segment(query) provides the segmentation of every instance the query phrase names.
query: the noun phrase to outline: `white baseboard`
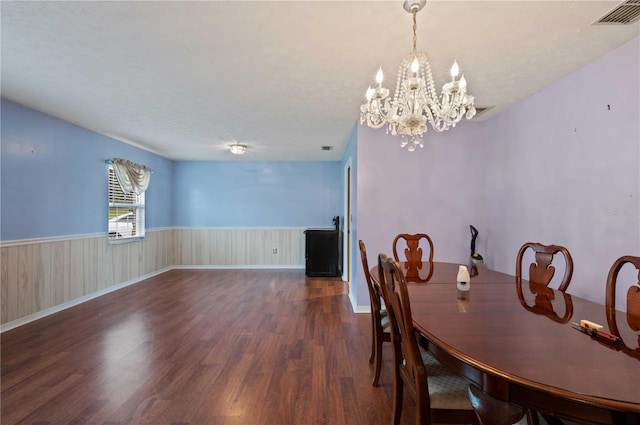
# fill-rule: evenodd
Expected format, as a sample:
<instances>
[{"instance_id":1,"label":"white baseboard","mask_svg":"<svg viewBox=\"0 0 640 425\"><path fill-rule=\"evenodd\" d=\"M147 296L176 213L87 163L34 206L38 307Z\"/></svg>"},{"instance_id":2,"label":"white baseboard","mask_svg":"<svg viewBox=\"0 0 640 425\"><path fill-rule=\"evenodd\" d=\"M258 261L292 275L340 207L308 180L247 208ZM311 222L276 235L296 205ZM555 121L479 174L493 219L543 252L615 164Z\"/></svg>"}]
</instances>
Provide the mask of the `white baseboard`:
<instances>
[{"instance_id":1,"label":"white baseboard","mask_svg":"<svg viewBox=\"0 0 640 425\"><path fill-rule=\"evenodd\" d=\"M354 300L353 295L350 291L349 296L349 297L353 311L353 312L357 314L364 313L368 314L372 312L371 311L370 305L361 306L357 305L357 303L355 299Z\"/></svg>"},{"instance_id":2,"label":"white baseboard","mask_svg":"<svg viewBox=\"0 0 640 425\"><path fill-rule=\"evenodd\" d=\"M181 265L172 267L174 269L303 269L306 267L303 265Z\"/></svg>"}]
</instances>

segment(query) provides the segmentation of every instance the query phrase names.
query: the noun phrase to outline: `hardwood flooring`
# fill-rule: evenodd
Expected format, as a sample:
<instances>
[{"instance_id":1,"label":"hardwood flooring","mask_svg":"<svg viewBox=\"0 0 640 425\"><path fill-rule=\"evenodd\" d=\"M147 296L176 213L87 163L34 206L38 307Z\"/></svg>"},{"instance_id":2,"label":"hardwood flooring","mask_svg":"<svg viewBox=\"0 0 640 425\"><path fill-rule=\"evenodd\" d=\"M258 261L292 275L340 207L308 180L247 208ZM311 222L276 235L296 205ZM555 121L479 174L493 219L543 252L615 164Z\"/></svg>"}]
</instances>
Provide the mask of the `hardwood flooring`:
<instances>
[{"instance_id":1,"label":"hardwood flooring","mask_svg":"<svg viewBox=\"0 0 640 425\"><path fill-rule=\"evenodd\" d=\"M346 285L338 279L305 277L303 270L174 270L4 333L1 337L1 424L245 424L388 424L390 420L391 371L389 346L385 346L379 388L371 385L373 367L368 362L370 346L370 318L368 314L354 314L349 302ZM406 396L402 424L412 424L415 419L411 397Z\"/></svg>"}]
</instances>

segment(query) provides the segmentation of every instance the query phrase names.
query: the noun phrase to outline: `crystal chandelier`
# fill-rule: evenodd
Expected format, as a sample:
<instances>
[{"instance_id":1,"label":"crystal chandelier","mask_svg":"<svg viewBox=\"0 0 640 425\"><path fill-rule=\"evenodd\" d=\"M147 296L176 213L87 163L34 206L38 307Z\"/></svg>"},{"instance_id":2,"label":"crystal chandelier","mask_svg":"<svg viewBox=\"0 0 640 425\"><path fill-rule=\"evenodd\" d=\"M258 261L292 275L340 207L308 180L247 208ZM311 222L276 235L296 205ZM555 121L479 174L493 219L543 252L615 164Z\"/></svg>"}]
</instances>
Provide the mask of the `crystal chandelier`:
<instances>
[{"instance_id":1,"label":"crystal chandelier","mask_svg":"<svg viewBox=\"0 0 640 425\"><path fill-rule=\"evenodd\" d=\"M414 151L417 146L423 147L423 135L427 130L427 121L435 131L441 132L455 126L465 115L468 120L475 116L474 97L466 93L466 82L464 75L458 80L459 68L455 60L451 70L451 81L443 85L441 96L437 95L427 53L416 51L417 37L416 14L426 5L426 0L404 1L404 9L413 15L413 51L403 58L399 66L396 88L393 98L389 98L389 89L382 87L383 74L380 68L376 76L377 87L367 89L365 103L361 105L360 124L367 123L368 127L379 128L386 124L392 135L401 135L401 147L407 147L409 151Z\"/></svg>"}]
</instances>

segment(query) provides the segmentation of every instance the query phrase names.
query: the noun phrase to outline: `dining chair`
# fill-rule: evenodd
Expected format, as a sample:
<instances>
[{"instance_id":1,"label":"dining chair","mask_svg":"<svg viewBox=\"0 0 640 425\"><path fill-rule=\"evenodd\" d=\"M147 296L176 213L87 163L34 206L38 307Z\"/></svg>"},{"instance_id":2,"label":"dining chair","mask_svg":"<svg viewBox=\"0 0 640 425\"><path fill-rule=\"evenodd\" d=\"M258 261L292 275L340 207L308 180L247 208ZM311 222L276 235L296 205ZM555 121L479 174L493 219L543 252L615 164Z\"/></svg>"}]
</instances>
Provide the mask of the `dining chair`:
<instances>
[{"instance_id":1,"label":"dining chair","mask_svg":"<svg viewBox=\"0 0 640 425\"><path fill-rule=\"evenodd\" d=\"M522 276L522 265L525 252L529 249L533 250L535 254L535 262L532 262L529 267L529 281L541 285L548 286L552 279L555 273L555 267L551 264L556 254L562 253L565 259L565 272L563 277L558 286L558 291L565 292L569 285L573 274L573 261L569 252L565 247L557 245L544 245L540 243L532 242L526 242L520 249L517 255L516 266L516 283L521 286Z\"/></svg>"},{"instance_id":2,"label":"dining chair","mask_svg":"<svg viewBox=\"0 0 640 425\"><path fill-rule=\"evenodd\" d=\"M421 277L419 273L423 266L423 253L428 244L428 260L429 264L433 264L434 248L433 241L428 235L423 233L415 234L408 234L404 233L398 235L394 238L392 246L394 258L398 262L402 261L398 251L403 248L404 260L406 272L405 277L406 281L413 282L426 282L431 277L432 267L427 277Z\"/></svg>"},{"instance_id":3,"label":"dining chair","mask_svg":"<svg viewBox=\"0 0 640 425\"><path fill-rule=\"evenodd\" d=\"M542 312L547 309L547 317L560 322L570 319L573 314L573 303L568 303L565 296L565 314L561 317L554 312L551 303L552 292L544 291L543 287L548 287L555 273L555 268L552 264L554 257L561 252L565 260L565 269L564 274L558 286L558 291L564 293L570 284L573 272L573 261L569 252L565 247L558 245L546 245L535 242L527 242L521 246L517 255L516 264L516 288L520 299L522 295L522 269L525 253L531 249L535 255L535 261L529 265L529 274L528 278L530 289L535 287L536 298L534 306L535 312ZM530 425L539 425L538 413L527 409L526 411L527 421ZM564 425L563 421L551 416L543 414L542 416L549 425Z\"/></svg>"},{"instance_id":4,"label":"dining chair","mask_svg":"<svg viewBox=\"0 0 640 425\"><path fill-rule=\"evenodd\" d=\"M495 398L483 391L471 383L468 388L469 399L481 425L511 425L517 423L523 419L525 412L523 408Z\"/></svg>"},{"instance_id":5,"label":"dining chair","mask_svg":"<svg viewBox=\"0 0 640 425\"><path fill-rule=\"evenodd\" d=\"M372 325L372 335L371 339L372 343L369 363L374 363L374 375L372 383L376 387L378 384L381 368L382 358L382 348L383 342L391 342L389 320L387 314L387 310L382 307L381 296L381 290L371 277L367 256L366 245L362 240L358 240L362 264L369 293Z\"/></svg>"},{"instance_id":6,"label":"dining chair","mask_svg":"<svg viewBox=\"0 0 640 425\"><path fill-rule=\"evenodd\" d=\"M382 292L391 326L393 374L392 406L392 425L399 425L401 417L404 390L406 387L416 402L416 424L446 423L451 424L479 424L478 420L471 405L467 391L468 382L445 367L430 353L419 348L413 324L405 277L402 268L396 260L389 258L384 254L379 254L378 259Z\"/></svg>"},{"instance_id":7,"label":"dining chair","mask_svg":"<svg viewBox=\"0 0 640 425\"><path fill-rule=\"evenodd\" d=\"M607 322L611 333L617 336L621 339L620 344L620 349L626 353L640 359L640 257L632 256L624 256L617 259L611 267L607 278L605 303ZM630 264L634 266L638 272L637 281L630 285L626 293L626 314L628 329L630 332L621 333L616 317L616 292L619 273L625 264ZM637 347L632 347L626 343L624 336L632 332L637 333Z\"/></svg>"}]
</instances>

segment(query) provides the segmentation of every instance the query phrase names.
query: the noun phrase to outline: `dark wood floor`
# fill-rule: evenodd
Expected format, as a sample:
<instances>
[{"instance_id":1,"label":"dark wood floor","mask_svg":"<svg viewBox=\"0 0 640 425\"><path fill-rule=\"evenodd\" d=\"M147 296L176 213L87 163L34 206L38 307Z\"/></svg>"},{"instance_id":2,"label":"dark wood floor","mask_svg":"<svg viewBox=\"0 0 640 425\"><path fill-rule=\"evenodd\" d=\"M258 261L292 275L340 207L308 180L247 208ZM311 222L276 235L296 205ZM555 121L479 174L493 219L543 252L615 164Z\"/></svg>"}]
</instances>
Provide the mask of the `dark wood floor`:
<instances>
[{"instance_id":1,"label":"dark wood floor","mask_svg":"<svg viewBox=\"0 0 640 425\"><path fill-rule=\"evenodd\" d=\"M174 270L2 334L1 341L1 424L333 424L389 424L390 418L391 371L389 347L385 347L380 387L371 387L372 368L368 362L370 343L370 315L352 313L345 284L336 278L306 278L302 270ZM407 395L402 424L414 423L413 403Z\"/></svg>"}]
</instances>

